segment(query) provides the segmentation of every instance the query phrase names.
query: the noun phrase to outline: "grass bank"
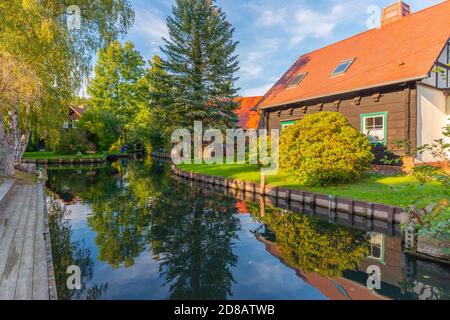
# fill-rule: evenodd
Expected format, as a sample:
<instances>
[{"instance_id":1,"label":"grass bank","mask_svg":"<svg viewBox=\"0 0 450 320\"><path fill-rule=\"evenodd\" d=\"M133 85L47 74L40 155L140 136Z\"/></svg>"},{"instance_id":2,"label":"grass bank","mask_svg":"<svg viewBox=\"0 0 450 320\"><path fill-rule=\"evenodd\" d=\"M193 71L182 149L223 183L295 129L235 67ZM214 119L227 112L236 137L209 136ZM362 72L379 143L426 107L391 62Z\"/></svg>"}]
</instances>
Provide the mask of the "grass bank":
<instances>
[{"instance_id":1,"label":"grass bank","mask_svg":"<svg viewBox=\"0 0 450 320\"><path fill-rule=\"evenodd\" d=\"M368 173L364 174L360 180L352 183L323 187L306 187L291 181L286 173L281 170L277 175L267 177L267 183L274 186L282 187L337 196L352 199L397 206L406 207L412 204L425 205L435 202L446 197L444 193L444 189L440 183L436 182L431 182L421 186L415 178L406 175L386 176ZM179 168L186 171L215 176L225 177L233 179L251 182L260 182L260 171L258 167L254 165L204 165L180 165Z\"/></svg>"},{"instance_id":2,"label":"grass bank","mask_svg":"<svg viewBox=\"0 0 450 320\"><path fill-rule=\"evenodd\" d=\"M103 152L92 154L72 155L53 153L55 152L25 152L23 159L40 160L60 160L58 159L67 160L92 159L105 159L109 156L114 155L121 155L120 152Z\"/></svg>"}]
</instances>

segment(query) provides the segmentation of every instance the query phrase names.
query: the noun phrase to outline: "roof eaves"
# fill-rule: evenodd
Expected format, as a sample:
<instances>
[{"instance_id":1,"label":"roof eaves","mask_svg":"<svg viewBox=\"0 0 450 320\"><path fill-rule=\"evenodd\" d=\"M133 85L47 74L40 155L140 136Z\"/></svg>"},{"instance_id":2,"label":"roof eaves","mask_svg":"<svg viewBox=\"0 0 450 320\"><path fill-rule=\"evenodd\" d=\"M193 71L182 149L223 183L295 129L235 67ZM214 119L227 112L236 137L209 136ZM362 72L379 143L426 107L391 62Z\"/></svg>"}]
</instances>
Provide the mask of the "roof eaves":
<instances>
[{"instance_id":1,"label":"roof eaves","mask_svg":"<svg viewBox=\"0 0 450 320\"><path fill-rule=\"evenodd\" d=\"M304 102L312 100L330 97L337 95L346 94L353 92L387 86L407 82L421 80L427 78L428 74L418 77L409 78L396 80L397 81L383 83L369 86L356 88L349 90L332 93L329 94L310 97L304 99L287 101L279 104L274 105L260 106L260 109L266 109L284 106L290 104Z\"/></svg>"}]
</instances>

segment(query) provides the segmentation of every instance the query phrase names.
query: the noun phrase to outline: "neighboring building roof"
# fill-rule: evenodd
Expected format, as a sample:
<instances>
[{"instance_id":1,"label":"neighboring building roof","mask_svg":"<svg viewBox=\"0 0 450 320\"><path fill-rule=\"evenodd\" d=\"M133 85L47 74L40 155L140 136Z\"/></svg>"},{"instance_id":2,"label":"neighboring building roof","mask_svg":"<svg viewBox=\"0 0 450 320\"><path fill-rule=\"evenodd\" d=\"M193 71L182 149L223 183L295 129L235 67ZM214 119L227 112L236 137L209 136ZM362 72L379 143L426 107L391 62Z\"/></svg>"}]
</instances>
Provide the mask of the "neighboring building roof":
<instances>
[{"instance_id":1,"label":"neighboring building roof","mask_svg":"<svg viewBox=\"0 0 450 320\"><path fill-rule=\"evenodd\" d=\"M237 100L240 104L240 108L236 112L239 118L238 127L245 129L257 129L258 127L260 116L255 109L262 97L263 96L256 96L252 97L248 97L238 98Z\"/></svg>"},{"instance_id":2,"label":"neighboring building roof","mask_svg":"<svg viewBox=\"0 0 450 320\"><path fill-rule=\"evenodd\" d=\"M450 0L407 16L378 28L370 30L312 52L301 56L297 61L268 92L259 104L261 108L272 107L355 91L424 78L428 76L450 37ZM353 63L344 74L332 77L332 73L341 62L355 58ZM307 73L306 77L296 86L287 88L300 73Z\"/></svg>"},{"instance_id":3,"label":"neighboring building roof","mask_svg":"<svg viewBox=\"0 0 450 320\"><path fill-rule=\"evenodd\" d=\"M80 116L84 113L86 112L87 107L82 105L78 106L70 106L69 108L75 113L79 116Z\"/></svg>"}]
</instances>

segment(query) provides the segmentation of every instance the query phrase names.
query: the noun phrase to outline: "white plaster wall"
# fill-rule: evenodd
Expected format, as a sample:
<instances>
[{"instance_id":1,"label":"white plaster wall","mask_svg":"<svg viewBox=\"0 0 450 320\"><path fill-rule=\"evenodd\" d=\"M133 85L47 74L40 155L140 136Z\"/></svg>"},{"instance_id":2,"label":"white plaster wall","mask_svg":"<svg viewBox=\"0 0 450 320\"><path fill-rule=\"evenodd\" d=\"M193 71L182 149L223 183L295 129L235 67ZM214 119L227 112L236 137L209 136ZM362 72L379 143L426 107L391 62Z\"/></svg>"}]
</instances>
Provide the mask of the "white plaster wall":
<instances>
[{"instance_id":1,"label":"white plaster wall","mask_svg":"<svg viewBox=\"0 0 450 320\"><path fill-rule=\"evenodd\" d=\"M450 97L446 97L443 91L418 84L417 93L417 147L432 143L436 139L444 138L450 143L450 139L443 136L442 132L444 127L449 123L450 113ZM431 162L436 161L428 151L423 154L418 156L418 160L426 162Z\"/></svg>"},{"instance_id":2,"label":"white plaster wall","mask_svg":"<svg viewBox=\"0 0 450 320\"><path fill-rule=\"evenodd\" d=\"M441 88L448 88L450 85L450 80L446 73L443 78L439 73L439 75L434 72L431 72L428 76L428 78L422 80L423 83L428 84L434 86L436 86L436 77L438 81L438 87ZM448 46L446 46L437 61L442 62L440 63L446 64L450 63L450 57L448 53L449 52L448 47ZM437 67L435 66L434 65L433 69Z\"/></svg>"}]
</instances>

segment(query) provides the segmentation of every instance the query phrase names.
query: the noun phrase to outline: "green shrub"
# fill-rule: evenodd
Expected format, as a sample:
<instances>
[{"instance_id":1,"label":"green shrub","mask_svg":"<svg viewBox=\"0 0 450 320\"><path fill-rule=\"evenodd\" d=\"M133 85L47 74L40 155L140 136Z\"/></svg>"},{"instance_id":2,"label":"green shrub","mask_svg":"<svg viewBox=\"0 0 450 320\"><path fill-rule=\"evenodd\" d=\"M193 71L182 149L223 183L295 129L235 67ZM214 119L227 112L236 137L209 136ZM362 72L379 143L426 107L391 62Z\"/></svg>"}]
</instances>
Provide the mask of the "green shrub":
<instances>
[{"instance_id":1,"label":"green shrub","mask_svg":"<svg viewBox=\"0 0 450 320\"><path fill-rule=\"evenodd\" d=\"M116 142L119 137L120 126L119 122L115 116L111 113L107 111L103 110L95 110L91 109L84 113L80 119L79 126L85 130L88 140L95 144L96 148L100 150L105 151L109 150L111 146Z\"/></svg>"},{"instance_id":2,"label":"green shrub","mask_svg":"<svg viewBox=\"0 0 450 320\"><path fill-rule=\"evenodd\" d=\"M62 154L69 154L71 155L79 153L77 152L86 153L91 146L91 143L87 140L85 131L82 129L65 129L61 135L60 142L56 148L55 152Z\"/></svg>"},{"instance_id":3,"label":"green shrub","mask_svg":"<svg viewBox=\"0 0 450 320\"><path fill-rule=\"evenodd\" d=\"M307 186L317 186L349 182L359 177L361 173L368 169L374 157L370 143L366 136L360 133L350 125L348 121L342 114L335 112L320 112L306 117L292 126L285 128L282 133L280 141L280 165L285 171L290 173L292 180Z\"/></svg>"}]
</instances>

